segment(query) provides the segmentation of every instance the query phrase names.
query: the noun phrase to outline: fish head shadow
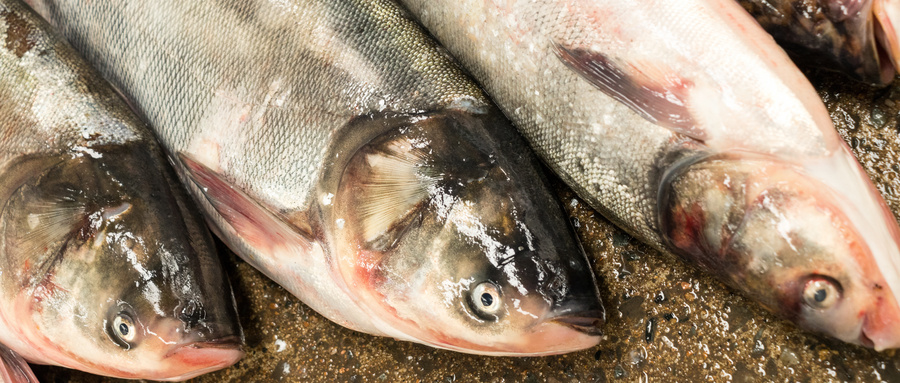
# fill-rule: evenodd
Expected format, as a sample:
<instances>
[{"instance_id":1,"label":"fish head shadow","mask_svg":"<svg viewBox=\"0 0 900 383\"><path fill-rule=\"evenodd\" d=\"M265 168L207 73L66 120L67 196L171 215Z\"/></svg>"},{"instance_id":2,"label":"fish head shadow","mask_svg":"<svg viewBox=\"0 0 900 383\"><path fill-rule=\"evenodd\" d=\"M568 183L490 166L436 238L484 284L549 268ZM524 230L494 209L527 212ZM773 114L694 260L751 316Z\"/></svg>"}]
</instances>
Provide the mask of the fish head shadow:
<instances>
[{"instance_id":1,"label":"fish head shadow","mask_svg":"<svg viewBox=\"0 0 900 383\"><path fill-rule=\"evenodd\" d=\"M6 289L18 286L16 306L17 329L53 363L98 374L127 378L181 380L236 363L243 354L241 346L243 339L230 286L219 263L211 238L198 215L189 209L186 194L174 181L174 174L163 166L166 160L143 145L80 148L49 163L24 181L10 196L2 214L1 231L6 268L17 275L2 281Z\"/></svg>"},{"instance_id":2,"label":"fish head shadow","mask_svg":"<svg viewBox=\"0 0 900 383\"><path fill-rule=\"evenodd\" d=\"M341 276L359 299L390 328L384 332L395 337L462 352L499 355L546 355L588 348L598 343L604 312L589 263L558 201L551 194L532 154L504 118L482 114L451 110L428 114L364 120L356 129L379 132L361 142L328 172L335 200L321 211Z\"/></svg>"}]
</instances>

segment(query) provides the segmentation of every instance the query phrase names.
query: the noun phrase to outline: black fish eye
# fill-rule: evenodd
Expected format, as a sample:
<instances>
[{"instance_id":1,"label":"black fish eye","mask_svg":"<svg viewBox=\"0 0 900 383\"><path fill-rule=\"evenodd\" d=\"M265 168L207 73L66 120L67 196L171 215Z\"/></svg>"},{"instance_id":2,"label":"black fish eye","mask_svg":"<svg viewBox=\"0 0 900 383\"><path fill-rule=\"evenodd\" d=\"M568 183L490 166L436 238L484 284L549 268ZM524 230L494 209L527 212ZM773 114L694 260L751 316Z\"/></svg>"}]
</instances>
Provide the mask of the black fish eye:
<instances>
[{"instance_id":1,"label":"black fish eye","mask_svg":"<svg viewBox=\"0 0 900 383\"><path fill-rule=\"evenodd\" d=\"M841 287L839 283L832 278L821 276L814 276L807 281L804 287L802 294L803 302L808 306L815 309L828 309L832 307L838 302L841 297Z\"/></svg>"},{"instance_id":2,"label":"black fish eye","mask_svg":"<svg viewBox=\"0 0 900 383\"><path fill-rule=\"evenodd\" d=\"M482 306L489 307L492 305L493 301L493 297L491 294L487 293L483 293L481 297Z\"/></svg>"},{"instance_id":3,"label":"black fish eye","mask_svg":"<svg viewBox=\"0 0 900 383\"><path fill-rule=\"evenodd\" d=\"M492 320L496 320L502 308L502 302L500 298L500 290L493 282L482 282L472 290L471 298L471 304L476 314L483 319Z\"/></svg>"},{"instance_id":4,"label":"black fish eye","mask_svg":"<svg viewBox=\"0 0 900 383\"><path fill-rule=\"evenodd\" d=\"M136 339L136 331L134 322L131 317L131 316L123 312L118 314L117 314L112 323L113 333L123 342L128 344Z\"/></svg>"}]
</instances>

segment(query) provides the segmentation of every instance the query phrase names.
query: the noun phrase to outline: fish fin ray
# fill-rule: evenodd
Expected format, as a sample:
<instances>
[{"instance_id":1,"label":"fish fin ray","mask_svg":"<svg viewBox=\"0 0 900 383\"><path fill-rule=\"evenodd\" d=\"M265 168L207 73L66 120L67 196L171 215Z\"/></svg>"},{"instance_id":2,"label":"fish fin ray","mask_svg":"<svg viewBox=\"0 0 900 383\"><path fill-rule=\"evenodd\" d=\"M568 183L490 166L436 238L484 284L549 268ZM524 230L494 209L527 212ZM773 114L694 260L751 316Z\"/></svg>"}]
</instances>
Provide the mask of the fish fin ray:
<instances>
[{"instance_id":1,"label":"fish fin ray","mask_svg":"<svg viewBox=\"0 0 900 383\"><path fill-rule=\"evenodd\" d=\"M233 185L211 169L185 153L179 152L178 158L187 170L187 175L199 188L210 204L216 211L235 231L246 243L255 249L270 249L276 245L288 245L304 252L312 250L312 235L304 232L296 225L286 222L282 217L256 202L244 192Z\"/></svg>"},{"instance_id":2,"label":"fish fin ray","mask_svg":"<svg viewBox=\"0 0 900 383\"><path fill-rule=\"evenodd\" d=\"M578 48L571 48L555 43L554 49L557 56L564 64L602 92L622 103L650 122L701 141L705 140L704 134L698 130L688 104L688 92L694 86L689 81L671 73L667 70L649 65L638 65L630 63L620 63L600 53Z\"/></svg>"},{"instance_id":3,"label":"fish fin ray","mask_svg":"<svg viewBox=\"0 0 900 383\"><path fill-rule=\"evenodd\" d=\"M429 194L429 188L436 184L438 180L435 176L427 174L429 167L420 165L427 161L428 154L421 149L402 150L390 148L384 152L367 154L368 173L360 187L365 198L358 199L358 209L362 224L364 240L383 248L391 247L412 223L411 219L427 201Z\"/></svg>"},{"instance_id":4,"label":"fish fin ray","mask_svg":"<svg viewBox=\"0 0 900 383\"><path fill-rule=\"evenodd\" d=\"M0 381L14 383L37 383L38 381L32 372L26 361L19 354L0 343L0 360L3 360L0 364Z\"/></svg>"}]
</instances>

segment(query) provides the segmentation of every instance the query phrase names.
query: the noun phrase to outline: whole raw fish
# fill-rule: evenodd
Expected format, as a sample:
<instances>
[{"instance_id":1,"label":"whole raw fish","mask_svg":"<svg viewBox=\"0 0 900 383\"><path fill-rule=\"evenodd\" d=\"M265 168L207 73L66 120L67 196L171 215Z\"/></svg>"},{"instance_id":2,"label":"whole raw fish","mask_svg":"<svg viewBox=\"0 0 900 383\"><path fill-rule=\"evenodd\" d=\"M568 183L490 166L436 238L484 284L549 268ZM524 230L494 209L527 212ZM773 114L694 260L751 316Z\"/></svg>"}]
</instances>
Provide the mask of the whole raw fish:
<instances>
[{"instance_id":1,"label":"whole raw fish","mask_svg":"<svg viewBox=\"0 0 900 383\"><path fill-rule=\"evenodd\" d=\"M182 380L235 363L242 355L242 338L231 289L218 261L211 238L198 213L188 209L188 196L176 181L150 131L134 115L116 92L32 11L19 0L1 0L0 5L0 342L31 363L58 365L108 376L162 380Z\"/></svg>"},{"instance_id":2,"label":"whole raw fish","mask_svg":"<svg viewBox=\"0 0 900 383\"><path fill-rule=\"evenodd\" d=\"M597 345L603 312L588 262L560 208L544 184L537 161L510 125L477 88L396 4L385 1L210 1L134 1L117 3L52 0L32 2L145 114L176 161L219 235L241 256L326 317L355 330L471 353L521 355L555 354Z\"/></svg>"},{"instance_id":3,"label":"whole raw fish","mask_svg":"<svg viewBox=\"0 0 900 383\"><path fill-rule=\"evenodd\" d=\"M737 0L790 54L792 58L801 63L844 73L853 79L875 85L887 85L895 78L900 61L900 0Z\"/></svg>"},{"instance_id":4,"label":"whole raw fish","mask_svg":"<svg viewBox=\"0 0 900 383\"><path fill-rule=\"evenodd\" d=\"M900 346L900 265L897 222L836 131L815 91L784 53L734 0L610 1L405 1L411 10L477 78L553 169L596 209L643 241L702 265L770 309L808 329L881 350Z\"/></svg>"},{"instance_id":5,"label":"whole raw fish","mask_svg":"<svg viewBox=\"0 0 900 383\"><path fill-rule=\"evenodd\" d=\"M38 383L37 379L33 374L27 363L23 358L13 351L0 344L0 383Z\"/></svg>"}]
</instances>

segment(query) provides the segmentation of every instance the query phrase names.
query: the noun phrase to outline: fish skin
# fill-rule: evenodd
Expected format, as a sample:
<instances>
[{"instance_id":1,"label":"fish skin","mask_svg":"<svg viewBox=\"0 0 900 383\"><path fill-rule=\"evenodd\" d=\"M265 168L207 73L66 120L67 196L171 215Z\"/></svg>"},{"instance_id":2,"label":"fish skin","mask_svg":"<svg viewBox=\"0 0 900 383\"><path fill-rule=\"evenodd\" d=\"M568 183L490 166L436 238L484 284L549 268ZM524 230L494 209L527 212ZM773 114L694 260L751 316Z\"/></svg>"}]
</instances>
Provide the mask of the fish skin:
<instances>
[{"instance_id":1,"label":"fish skin","mask_svg":"<svg viewBox=\"0 0 900 383\"><path fill-rule=\"evenodd\" d=\"M115 92L47 23L19 0L1 0L0 5L0 249L0 342L31 363L58 365L97 374L131 379L182 380L234 364L242 355L242 336L231 287L220 265L212 239L166 160L151 133Z\"/></svg>"},{"instance_id":2,"label":"fish skin","mask_svg":"<svg viewBox=\"0 0 900 383\"><path fill-rule=\"evenodd\" d=\"M385 1L136 1L121 3L62 1L31 1L149 120L217 233L236 253L326 317L351 329L463 352L497 355L547 355L597 345L604 313L586 256L541 176L538 163L516 132L479 90L396 4Z\"/></svg>"},{"instance_id":3,"label":"fish skin","mask_svg":"<svg viewBox=\"0 0 900 383\"><path fill-rule=\"evenodd\" d=\"M899 53L898 47L898 35L893 25L900 14L900 2L891 0L737 0L761 24L798 63L843 73L854 80L877 86L887 86L896 76Z\"/></svg>"},{"instance_id":4,"label":"fish skin","mask_svg":"<svg viewBox=\"0 0 900 383\"><path fill-rule=\"evenodd\" d=\"M555 172L598 211L640 240L699 265L774 312L807 329L880 350L900 347L900 311L895 297L900 296L900 243L896 220L833 127L826 110L811 85L776 44L735 1L688 0L660 2L564 1L537 2L472 0L460 2L405 0L401 1L481 84Z\"/></svg>"}]
</instances>

